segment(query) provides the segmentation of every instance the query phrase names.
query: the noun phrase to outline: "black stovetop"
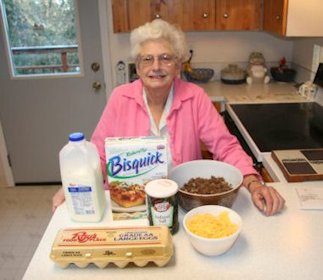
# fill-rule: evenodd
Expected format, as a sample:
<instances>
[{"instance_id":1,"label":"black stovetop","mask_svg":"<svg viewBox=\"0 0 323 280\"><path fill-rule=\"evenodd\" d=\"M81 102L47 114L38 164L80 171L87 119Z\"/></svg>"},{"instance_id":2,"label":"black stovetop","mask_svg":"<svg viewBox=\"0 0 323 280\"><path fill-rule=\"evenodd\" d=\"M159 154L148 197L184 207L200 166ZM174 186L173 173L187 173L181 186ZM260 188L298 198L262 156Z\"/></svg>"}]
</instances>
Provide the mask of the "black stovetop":
<instances>
[{"instance_id":1,"label":"black stovetop","mask_svg":"<svg viewBox=\"0 0 323 280\"><path fill-rule=\"evenodd\" d=\"M231 105L233 110L254 141L256 145L261 152L270 152L273 150L296 149L319 148L323 148L323 107L316 103L312 102L304 103L292 103L258 104L241 104Z\"/></svg>"}]
</instances>

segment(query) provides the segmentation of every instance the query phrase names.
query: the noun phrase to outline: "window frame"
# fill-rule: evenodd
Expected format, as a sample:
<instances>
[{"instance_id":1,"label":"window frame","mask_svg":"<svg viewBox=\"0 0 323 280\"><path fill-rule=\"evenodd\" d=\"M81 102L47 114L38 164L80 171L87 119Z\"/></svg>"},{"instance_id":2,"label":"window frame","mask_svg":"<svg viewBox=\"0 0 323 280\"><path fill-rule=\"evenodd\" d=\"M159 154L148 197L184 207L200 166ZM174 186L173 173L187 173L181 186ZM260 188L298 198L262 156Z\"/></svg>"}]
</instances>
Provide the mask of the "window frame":
<instances>
[{"instance_id":1,"label":"window frame","mask_svg":"<svg viewBox=\"0 0 323 280\"><path fill-rule=\"evenodd\" d=\"M73 0L75 8L75 16L76 22L75 20L77 47L77 53L79 61L79 72L70 72L50 73L38 74L40 73L34 74L15 74L15 66L13 63L13 54L12 54L10 42L8 34L8 23L7 16L4 5L2 0L0 0L0 15L2 23L2 27L3 35L1 39L4 40L5 51L5 55L7 60L7 64L9 68L10 79L13 80L27 79L56 78L84 77L84 63L82 47L80 19L79 8L77 0Z\"/></svg>"}]
</instances>

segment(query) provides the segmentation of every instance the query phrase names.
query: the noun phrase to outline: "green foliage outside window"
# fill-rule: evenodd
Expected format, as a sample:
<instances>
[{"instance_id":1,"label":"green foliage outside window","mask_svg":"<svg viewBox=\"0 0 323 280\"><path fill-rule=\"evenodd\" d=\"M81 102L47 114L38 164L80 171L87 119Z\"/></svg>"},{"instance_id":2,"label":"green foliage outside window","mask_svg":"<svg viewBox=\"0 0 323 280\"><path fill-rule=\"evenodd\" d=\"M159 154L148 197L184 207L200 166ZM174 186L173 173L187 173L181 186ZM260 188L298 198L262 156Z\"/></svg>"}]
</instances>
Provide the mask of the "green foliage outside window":
<instances>
[{"instance_id":1,"label":"green foliage outside window","mask_svg":"<svg viewBox=\"0 0 323 280\"><path fill-rule=\"evenodd\" d=\"M76 46L73 53L68 52L67 57L68 65L72 66L66 71L77 72L79 63L77 48L76 20L74 0L2 0L6 15L7 21L7 31L12 52L13 65L16 67L16 74L41 74L48 73L63 72L62 68L53 67L38 69L41 67L27 68L30 66L37 66L41 65L46 66L56 66L62 64L60 49L52 52L48 52L37 51L33 49L34 47L69 46ZM26 48L27 46L28 50L21 51L21 48Z\"/></svg>"}]
</instances>

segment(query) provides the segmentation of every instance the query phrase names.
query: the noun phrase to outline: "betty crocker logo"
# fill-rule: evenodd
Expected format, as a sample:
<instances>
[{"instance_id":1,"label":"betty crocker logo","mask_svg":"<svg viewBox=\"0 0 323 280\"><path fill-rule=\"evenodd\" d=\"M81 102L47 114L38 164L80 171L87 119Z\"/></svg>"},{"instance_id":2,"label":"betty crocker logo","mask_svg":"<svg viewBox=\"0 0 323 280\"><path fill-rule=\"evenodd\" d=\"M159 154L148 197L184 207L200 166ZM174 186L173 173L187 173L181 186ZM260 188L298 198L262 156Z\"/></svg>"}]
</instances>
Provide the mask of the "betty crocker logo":
<instances>
[{"instance_id":1,"label":"betty crocker logo","mask_svg":"<svg viewBox=\"0 0 323 280\"><path fill-rule=\"evenodd\" d=\"M85 231L81 232L78 232L73 234L71 238L66 238L62 241L67 242L85 243L90 242L99 242L106 241L106 238L99 238L96 233L92 234L90 234Z\"/></svg>"}]
</instances>

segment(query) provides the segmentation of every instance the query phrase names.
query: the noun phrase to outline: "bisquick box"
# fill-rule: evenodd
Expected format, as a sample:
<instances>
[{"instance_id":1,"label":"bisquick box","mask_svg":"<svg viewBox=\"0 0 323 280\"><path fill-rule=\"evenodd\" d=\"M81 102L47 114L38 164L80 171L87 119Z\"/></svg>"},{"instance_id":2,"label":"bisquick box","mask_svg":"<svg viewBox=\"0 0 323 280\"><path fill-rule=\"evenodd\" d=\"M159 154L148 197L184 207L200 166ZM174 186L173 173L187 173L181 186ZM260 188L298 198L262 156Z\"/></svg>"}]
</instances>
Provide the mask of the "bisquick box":
<instances>
[{"instance_id":1,"label":"bisquick box","mask_svg":"<svg viewBox=\"0 0 323 280\"><path fill-rule=\"evenodd\" d=\"M173 246L171 234L166 226L152 226L150 227L129 227L107 228L77 228L63 229L58 232L53 244L50 257L60 268L65 268L71 264L74 264L79 267L83 268L93 263L100 268L104 268L111 263L121 268L126 267L130 262L141 267L147 265L150 261L160 267L165 266L170 260L173 254Z\"/></svg>"},{"instance_id":2,"label":"bisquick box","mask_svg":"<svg viewBox=\"0 0 323 280\"><path fill-rule=\"evenodd\" d=\"M167 178L168 173L167 156L167 139L162 137L125 137L127 138L119 137L109 137L105 139L106 166L108 183L111 184L117 182L121 182L126 186L137 184L144 188L145 184L154 179Z\"/></svg>"}]
</instances>

